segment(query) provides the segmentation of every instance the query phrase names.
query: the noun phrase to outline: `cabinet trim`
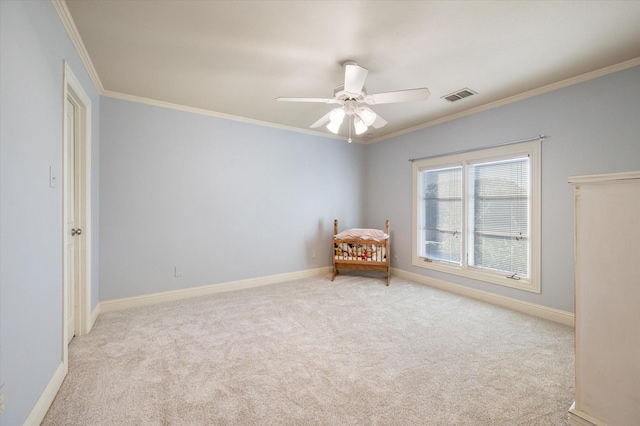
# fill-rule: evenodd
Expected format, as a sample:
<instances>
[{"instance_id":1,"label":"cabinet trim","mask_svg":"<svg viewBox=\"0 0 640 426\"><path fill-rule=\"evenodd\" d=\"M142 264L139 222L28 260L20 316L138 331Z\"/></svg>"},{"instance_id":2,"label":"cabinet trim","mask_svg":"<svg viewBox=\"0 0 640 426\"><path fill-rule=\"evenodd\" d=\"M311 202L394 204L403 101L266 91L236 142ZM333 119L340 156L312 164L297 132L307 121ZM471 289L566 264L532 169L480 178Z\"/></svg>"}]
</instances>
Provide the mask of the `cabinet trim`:
<instances>
[{"instance_id":1,"label":"cabinet trim","mask_svg":"<svg viewBox=\"0 0 640 426\"><path fill-rule=\"evenodd\" d=\"M607 183L615 181L635 179L640 179L640 172L625 172L623 173L619 173L601 174L595 175L573 176L569 178L568 182L575 185L579 184L588 183Z\"/></svg>"}]
</instances>

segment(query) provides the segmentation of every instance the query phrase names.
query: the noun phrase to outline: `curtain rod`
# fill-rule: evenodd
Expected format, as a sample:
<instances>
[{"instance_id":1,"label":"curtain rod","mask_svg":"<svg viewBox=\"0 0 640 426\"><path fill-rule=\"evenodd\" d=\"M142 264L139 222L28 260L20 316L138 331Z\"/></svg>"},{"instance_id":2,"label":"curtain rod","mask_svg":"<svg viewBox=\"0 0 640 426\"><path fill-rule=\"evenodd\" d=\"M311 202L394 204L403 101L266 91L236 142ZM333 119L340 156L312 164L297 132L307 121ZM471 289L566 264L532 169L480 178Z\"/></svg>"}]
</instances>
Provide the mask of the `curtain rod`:
<instances>
[{"instance_id":1,"label":"curtain rod","mask_svg":"<svg viewBox=\"0 0 640 426\"><path fill-rule=\"evenodd\" d=\"M413 162L428 159L446 156L465 153L479 150L492 148L521 143L533 141L536 140L543 141L549 136L542 135L538 135L538 136L497 144L483 147L473 148L457 151L439 154L424 157L416 158L409 159L408 161Z\"/></svg>"}]
</instances>

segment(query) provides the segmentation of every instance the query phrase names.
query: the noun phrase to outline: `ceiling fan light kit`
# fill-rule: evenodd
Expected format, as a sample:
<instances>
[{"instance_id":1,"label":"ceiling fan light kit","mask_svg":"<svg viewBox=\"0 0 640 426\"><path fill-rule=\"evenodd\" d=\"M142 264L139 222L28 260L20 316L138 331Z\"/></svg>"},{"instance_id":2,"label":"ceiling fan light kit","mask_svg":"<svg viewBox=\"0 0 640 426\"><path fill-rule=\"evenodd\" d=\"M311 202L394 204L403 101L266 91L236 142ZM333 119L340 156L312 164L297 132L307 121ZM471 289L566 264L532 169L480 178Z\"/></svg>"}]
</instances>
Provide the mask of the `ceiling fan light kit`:
<instances>
[{"instance_id":1,"label":"ceiling fan light kit","mask_svg":"<svg viewBox=\"0 0 640 426\"><path fill-rule=\"evenodd\" d=\"M330 116L330 120L335 122L339 122L341 123L344 118L345 114L344 110L339 108L335 108L337 109L332 110Z\"/></svg>"},{"instance_id":2,"label":"ceiling fan light kit","mask_svg":"<svg viewBox=\"0 0 640 426\"><path fill-rule=\"evenodd\" d=\"M377 129L385 126L387 122L366 105L371 105L426 100L430 94L428 88L420 88L367 95L364 85L369 70L352 61L348 61L343 64L345 71L344 83L334 89L334 98L290 98L278 97L277 101L296 102L314 102L330 104L339 104L340 106L330 111L309 127L318 128L328 122L327 129L337 135L345 116L349 117L349 136L353 125L356 135L360 135L366 132L370 126Z\"/></svg>"},{"instance_id":3,"label":"ceiling fan light kit","mask_svg":"<svg viewBox=\"0 0 640 426\"><path fill-rule=\"evenodd\" d=\"M356 116L354 119L354 127L356 135L360 135L367 131L368 127L360 117Z\"/></svg>"},{"instance_id":4,"label":"ceiling fan light kit","mask_svg":"<svg viewBox=\"0 0 640 426\"><path fill-rule=\"evenodd\" d=\"M328 130L330 130L332 133L337 134L339 131L340 127L342 123L342 119L338 121L332 121L326 126Z\"/></svg>"},{"instance_id":5,"label":"ceiling fan light kit","mask_svg":"<svg viewBox=\"0 0 640 426\"><path fill-rule=\"evenodd\" d=\"M367 107L360 107L356 112L356 113L362 120L367 127L372 125L375 121L377 117L377 114L369 108Z\"/></svg>"}]
</instances>

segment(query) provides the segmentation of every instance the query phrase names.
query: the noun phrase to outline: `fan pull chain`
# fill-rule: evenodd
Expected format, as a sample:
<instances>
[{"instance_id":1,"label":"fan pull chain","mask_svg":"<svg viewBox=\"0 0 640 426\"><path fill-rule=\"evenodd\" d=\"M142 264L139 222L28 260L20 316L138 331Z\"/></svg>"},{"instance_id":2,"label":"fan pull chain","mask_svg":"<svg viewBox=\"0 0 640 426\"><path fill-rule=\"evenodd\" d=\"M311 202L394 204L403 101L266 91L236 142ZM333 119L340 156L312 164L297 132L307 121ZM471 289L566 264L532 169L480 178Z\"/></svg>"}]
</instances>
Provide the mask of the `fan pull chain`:
<instances>
[{"instance_id":1,"label":"fan pull chain","mask_svg":"<svg viewBox=\"0 0 640 426\"><path fill-rule=\"evenodd\" d=\"M348 143L352 143L351 133L353 121L353 116L350 116L349 125L349 134Z\"/></svg>"}]
</instances>

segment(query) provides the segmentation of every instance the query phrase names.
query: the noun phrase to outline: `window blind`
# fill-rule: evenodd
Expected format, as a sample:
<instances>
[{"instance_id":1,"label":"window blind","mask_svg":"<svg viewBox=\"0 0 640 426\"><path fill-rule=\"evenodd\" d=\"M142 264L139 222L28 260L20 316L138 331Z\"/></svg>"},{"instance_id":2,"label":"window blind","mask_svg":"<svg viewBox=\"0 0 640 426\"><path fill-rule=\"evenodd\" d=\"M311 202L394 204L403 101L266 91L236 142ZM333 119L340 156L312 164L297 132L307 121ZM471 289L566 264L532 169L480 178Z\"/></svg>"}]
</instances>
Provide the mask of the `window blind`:
<instances>
[{"instance_id":1,"label":"window blind","mask_svg":"<svg viewBox=\"0 0 640 426\"><path fill-rule=\"evenodd\" d=\"M469 221L469 254L468 265L500 271L521 277L529 277L529 187L529 156L520 158L469 165L469 210L472 216Z\"/></svg>"},{"instance_id":2,"label":"window blind","mask_svg":"<svg viewBox=\"0 0 640 426\"><path fill-rule=\"evenodd\" d=\"M424 235L424 243L422 257L430 259L456 263L460 265L462 249L461 241L462 223L462 166L449 168L423 171L421 178L421 185L423 197L422 228Z\"/></svg>"}]
</instances>

